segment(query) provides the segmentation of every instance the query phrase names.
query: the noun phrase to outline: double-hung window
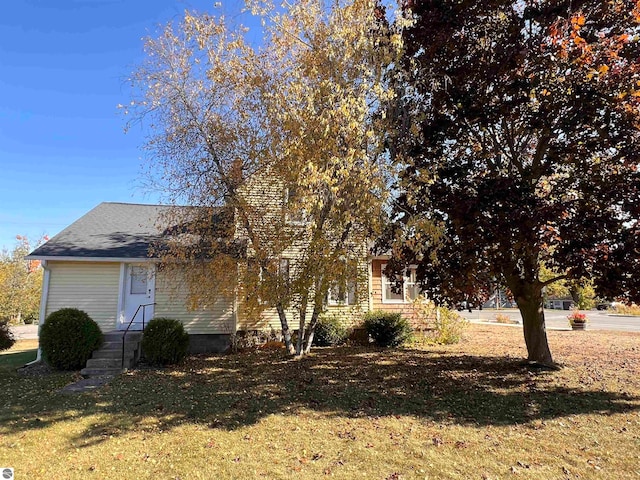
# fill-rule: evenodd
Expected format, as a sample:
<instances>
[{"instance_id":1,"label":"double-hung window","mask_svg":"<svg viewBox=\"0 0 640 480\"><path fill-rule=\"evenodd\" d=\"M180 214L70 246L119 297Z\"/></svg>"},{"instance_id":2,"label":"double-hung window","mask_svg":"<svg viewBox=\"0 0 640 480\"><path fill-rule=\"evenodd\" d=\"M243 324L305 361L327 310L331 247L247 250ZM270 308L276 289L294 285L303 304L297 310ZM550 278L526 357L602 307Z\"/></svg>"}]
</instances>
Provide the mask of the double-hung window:
<instances>
[{"instance_id":1,"label":"double-hung window","mask_svg":"<svg viewBox=\"0 0 640 480\"><path fill-rule=\"evenodd\" d=\"M417 281L416 272L416 268L410 268L404 281L405 285L406 297L409 301L413 301L421 295L421 291L419 285Z\"/></svg>"},{"instance_id":2,"label":"double-hung window","mask_svg":"<svg viewBox=\"0 0 640 480\"><path fill-rule=\"evenodd\" d=\"M382 299L383 303L408 303L413 301L421 294L419 285L417 281L415 267L411 267L406 271L406 275L396 275L394 279L387 277L384 272L386 264L381 264Z\"/></svg>"},{"instance_id":3,"label":"double-hung window","mask_svg":"<svg viewBox=\"0 0 640 480\"><path fill-rule=\"evenodd\" d=\"M328 293L328 306L351 305L355 305L356 301L356 285L354 280L343 282L337 282L332 285Z\"/></svg>"}]
</instances>

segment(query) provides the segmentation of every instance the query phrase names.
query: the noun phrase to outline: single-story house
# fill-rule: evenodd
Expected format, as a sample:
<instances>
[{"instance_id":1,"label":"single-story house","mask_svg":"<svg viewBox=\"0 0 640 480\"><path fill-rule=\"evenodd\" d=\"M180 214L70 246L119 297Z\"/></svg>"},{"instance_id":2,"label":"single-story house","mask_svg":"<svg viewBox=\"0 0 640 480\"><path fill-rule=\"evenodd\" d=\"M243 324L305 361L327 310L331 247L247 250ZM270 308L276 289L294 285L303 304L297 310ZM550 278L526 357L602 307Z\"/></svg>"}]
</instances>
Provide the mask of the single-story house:
<instances>
[{"instance_id":1,"label":"single-story house","mask_svg":"<svg viewBox=\"0 0 640 480\"><path fill-rule=\"evenodd\" d=\"M267 311L259 322L243 317L238 308L240 302L237 294L218 298L212 304L192 309L188 300L187 286L175 276L175 270L164 270L154 249L165 232L176 227L171 225L161 226L170 206L104 202L100 204L31 253L28 258L41 261L44 269L42 296L39 320L41 325L49 314L62 308L73 307L83 310L98 323L103 332L128 329L139 330L154 317L169 317L181 321L190 336L190 352L224 351L228 346L232 335L239 331L253 330L257 327L281 329L276 311ZM371 257L366 260L368 269L367 294L356 298L348 293L332 296L327 301L327 310L350 312L350 318L355 318L353 313L379 309L410 313L412 300L419 294L413 270L404 281L400 293L384 275L385 257Z\"/></svg>"},{"instance_id":2,"label":"single-story house","mask_svg":"<svg viewBox=\"0 0 640 480\"><path fill-rule=\"evenodd\" d=\"M551 309L568 310L575 308L576 304L572 297L549 297L545 302L545 308Z\"/></svg>"}]
</instances>

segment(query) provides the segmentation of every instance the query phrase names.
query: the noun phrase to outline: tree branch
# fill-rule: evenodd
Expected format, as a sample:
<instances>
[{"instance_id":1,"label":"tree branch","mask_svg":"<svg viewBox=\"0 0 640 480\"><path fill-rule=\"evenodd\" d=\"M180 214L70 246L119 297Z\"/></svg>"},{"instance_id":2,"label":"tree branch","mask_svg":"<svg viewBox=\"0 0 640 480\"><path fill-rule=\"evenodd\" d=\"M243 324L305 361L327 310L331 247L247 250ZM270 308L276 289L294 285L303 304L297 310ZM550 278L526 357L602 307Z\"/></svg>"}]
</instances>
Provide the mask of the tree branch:
<instances>
[{"instance_id":1,"label":"tree branch","mask_svg":"<svg viewBox=\"0 0 640 480\"><path fill-rule=\"evenodd\" d=\"M564 274L566 275L561 275L543 282L541 282L541 286L544 287L553 283L557 281L563 280L568 278L568 275Z\"/></svg>"}]
</instances>

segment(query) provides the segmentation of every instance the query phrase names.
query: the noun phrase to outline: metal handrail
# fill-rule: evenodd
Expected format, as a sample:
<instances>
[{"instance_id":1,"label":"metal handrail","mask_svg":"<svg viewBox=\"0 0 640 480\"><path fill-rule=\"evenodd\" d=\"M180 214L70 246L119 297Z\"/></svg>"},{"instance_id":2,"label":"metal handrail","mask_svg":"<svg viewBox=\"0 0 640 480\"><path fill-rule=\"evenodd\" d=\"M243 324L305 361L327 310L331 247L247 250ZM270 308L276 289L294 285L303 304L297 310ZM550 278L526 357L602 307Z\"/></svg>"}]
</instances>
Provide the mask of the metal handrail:
<instances>
[{"instance_id":1,"label":"metal handrail","mask_svg":"<svg viewBox=\"0 0 640 480\"><path fill-rule=\"evenodd\" d=\"M123 334L122 339L122 351L121 364L121 368L124 369L125 344L125 339L128 332L133 322L140 310L141 307L143 312L142 317L142 329L144 332L145 326L145 317L146 307L153 305L156 305L155 301L154 303L144 304L139 305L134 314Z\"/></svg>"}]
</instances>

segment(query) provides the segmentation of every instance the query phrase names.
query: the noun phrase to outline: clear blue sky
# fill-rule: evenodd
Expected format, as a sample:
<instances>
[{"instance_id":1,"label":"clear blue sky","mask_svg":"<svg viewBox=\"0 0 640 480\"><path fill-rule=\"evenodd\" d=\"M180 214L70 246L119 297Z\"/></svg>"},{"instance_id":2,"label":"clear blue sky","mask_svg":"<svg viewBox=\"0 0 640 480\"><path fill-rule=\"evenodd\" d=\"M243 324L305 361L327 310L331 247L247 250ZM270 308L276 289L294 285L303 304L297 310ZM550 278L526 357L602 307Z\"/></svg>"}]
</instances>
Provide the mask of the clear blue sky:
<instances>
[{"instance_id":1,"label":"clear blue sky","mask_svg":"<svg viewBox=\"0 0 640 480\"><path fill-rule=\"evenodd\" d=\"M36 238L45 233L51 237L102 201L157 203L158 195L146 193L140 186L143 161L143 132L136 127L124 134L124 119L115 106L130 101L127 76L142 59L143 38L157 31L158 25L181 17L185 9L213 10L214 1L202 0L10 0L3 3L0 18L0 247L13 248L16 233ZM227 0L220 9L228 15L239 11L239 1Z\"/></svg>"}]
</instances>

